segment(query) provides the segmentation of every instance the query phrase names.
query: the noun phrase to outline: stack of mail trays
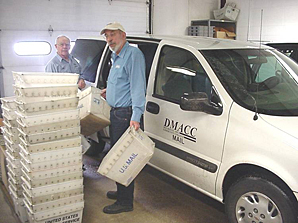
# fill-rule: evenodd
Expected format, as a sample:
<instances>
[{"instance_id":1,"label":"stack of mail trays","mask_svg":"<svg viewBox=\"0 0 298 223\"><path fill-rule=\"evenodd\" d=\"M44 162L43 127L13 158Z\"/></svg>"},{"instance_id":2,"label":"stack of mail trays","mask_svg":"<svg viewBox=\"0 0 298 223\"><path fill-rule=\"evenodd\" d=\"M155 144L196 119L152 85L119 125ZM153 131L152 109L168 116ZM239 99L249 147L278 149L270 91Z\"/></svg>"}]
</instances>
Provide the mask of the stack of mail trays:
<instances>
[{"instance_id":1,"label":"stack of mail trays","mask_svg":"<svg viewBox=\"0 0 298 223\"><path fill-rule=\"evenodd\" d=\"M11 133L10 143L12 153L7 154L11 162L15 165L13 170L16 175L9 178L15 180L12 184L16 188L10 189L13 199L21 200L21 203L26 211L29 223L60 222L64 222L71 219L75 222L81 222L84 205L83 190L82 153L80 131L80 122L78 106L78 88L77 84L78 78L78 74L59 73L27 73L13 72L15 84L16 127Z\"/></svg>"},{"instance_id":2,"label":"stack of mail trays","mask_svg":"<svg viewBox=\"0 0 298 223\"><path fill-rule=\"evenodd\" d=\"M7 97L5 98L1 98L2 108L3 124L2 131L4 139L5 145L6 161L7 165L8 187L9 192L11 195L14 205L15 211L18 216L22 222L27 221L27 215L26 211L24 207L22 190L21 185L21 175L20 152L18 132L17 128L16 113L16 106L15 97Z\"/></svg>"}]
</instances>

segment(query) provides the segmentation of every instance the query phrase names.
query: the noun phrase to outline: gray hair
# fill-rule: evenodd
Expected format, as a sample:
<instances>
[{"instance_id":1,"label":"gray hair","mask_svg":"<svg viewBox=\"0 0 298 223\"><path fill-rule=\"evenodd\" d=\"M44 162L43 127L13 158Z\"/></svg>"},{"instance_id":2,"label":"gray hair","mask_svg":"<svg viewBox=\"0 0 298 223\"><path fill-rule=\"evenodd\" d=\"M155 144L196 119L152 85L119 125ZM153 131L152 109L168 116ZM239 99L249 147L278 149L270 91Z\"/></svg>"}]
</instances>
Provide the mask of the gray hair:
<instances>
[{"instance_id":1,"label":"gray hair","mask_svg":"<svg viewBox=\"0 0 298 223\"><path fill-rule=\"evenodd\" d=\"M61 35L57 36L55 43L56 45L58 41L58 39L63 37L68 39L69 41L70 42L71 42L70 38L68 36L64 35Z\"/></svg>"}]
</instances>

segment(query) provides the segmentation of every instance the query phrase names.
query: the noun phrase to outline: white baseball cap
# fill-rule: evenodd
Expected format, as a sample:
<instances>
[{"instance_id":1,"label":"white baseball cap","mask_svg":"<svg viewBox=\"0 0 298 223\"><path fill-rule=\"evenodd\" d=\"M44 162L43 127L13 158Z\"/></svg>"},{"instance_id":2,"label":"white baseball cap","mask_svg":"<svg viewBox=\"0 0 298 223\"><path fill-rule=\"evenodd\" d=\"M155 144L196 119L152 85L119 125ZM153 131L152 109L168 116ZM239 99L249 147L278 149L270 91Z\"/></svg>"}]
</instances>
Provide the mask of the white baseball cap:
<instances>
[{"instance_id":1,"label":"white baseball cap","mask_svg":"<svg viewBox=\"0 0 298 223\"><path fill-rule=\"evenodd\" d=\"M117 22L112 22L114 23L110 23L105 26L101 31L100 34L102 35L104 34L106 30L120 30L124 32L125 32L125 30L121 24Z\"/></svg>"}]
</instances>

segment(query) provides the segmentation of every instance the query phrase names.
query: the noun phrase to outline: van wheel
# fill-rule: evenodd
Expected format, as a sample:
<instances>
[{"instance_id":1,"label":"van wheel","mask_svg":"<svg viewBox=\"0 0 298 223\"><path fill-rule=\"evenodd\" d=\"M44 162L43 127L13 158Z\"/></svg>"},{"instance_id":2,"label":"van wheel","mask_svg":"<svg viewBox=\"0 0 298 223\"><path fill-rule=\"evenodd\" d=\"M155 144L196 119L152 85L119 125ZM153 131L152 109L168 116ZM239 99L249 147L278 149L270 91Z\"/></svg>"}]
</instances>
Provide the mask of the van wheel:
<instances>
[{"instance_id":1,"label":"van wheel","mask_svg":"<svg viewBox=\"0 0 298 223\"><path fill-rule=\"evenodd\" d=\"M230 223L264 223L268 222L273 223L290 223L297 222L297 217L295 208L296 206L287 193L276 184L261 177L248 176L243 178L230 187L225 198L225 210Z\"/></svg>"}]
</instances>

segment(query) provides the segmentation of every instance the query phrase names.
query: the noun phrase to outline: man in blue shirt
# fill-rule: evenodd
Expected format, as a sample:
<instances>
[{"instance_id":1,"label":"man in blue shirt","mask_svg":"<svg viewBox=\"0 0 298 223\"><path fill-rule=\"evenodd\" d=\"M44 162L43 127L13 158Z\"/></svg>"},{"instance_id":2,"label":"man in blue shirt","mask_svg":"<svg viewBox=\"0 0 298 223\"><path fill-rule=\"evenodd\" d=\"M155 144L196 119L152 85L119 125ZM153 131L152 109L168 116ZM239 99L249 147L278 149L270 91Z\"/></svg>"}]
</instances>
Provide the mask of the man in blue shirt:
<instances>
[{"instance_id":1,"label":"man in blue shirt","mask_svg":"<svg viewBox=\"0 0 298 223\"><path fill-rule=\"evenodd\" d=\"M70 48L70 39L66 36L61 35L57 37L56 41L55 46L57 50L57 55L53 58L49 62L46 66L45 70L46 72L61 73L74 73L81 74L81 67L80 65L69 52ZM78 83L79 88L82 89L85 87L85 83L84 79L80 76Z\"/></svg>"},{"instance_id":2,"label":"man in blue shirt","mask_svg":"<svg viewBox=\"0 0 298 223\"><path fill-rule=\"evenodd\" d=\"M126 40L126 34L122 25L116 22L107 25L100 33L104 36L112 53L112 65L107 82L107 88L102 91L102 95L106 97L107 103L111 106L110 119L111 123L110 127L111 147L113 146L126 130L129 126L135 128L137 131L140 127L141 117L144 111L145 105L146 82L145 73L145 59L143 53L136 47L130 45ZM128 187L126 187L116 182L117 191L110 191L106 194L109 199L118 199L114 204L104 207L103 212L109 214L114 214L124 212L133 211L134 180Z\"/></svg>"}]
</instances>

